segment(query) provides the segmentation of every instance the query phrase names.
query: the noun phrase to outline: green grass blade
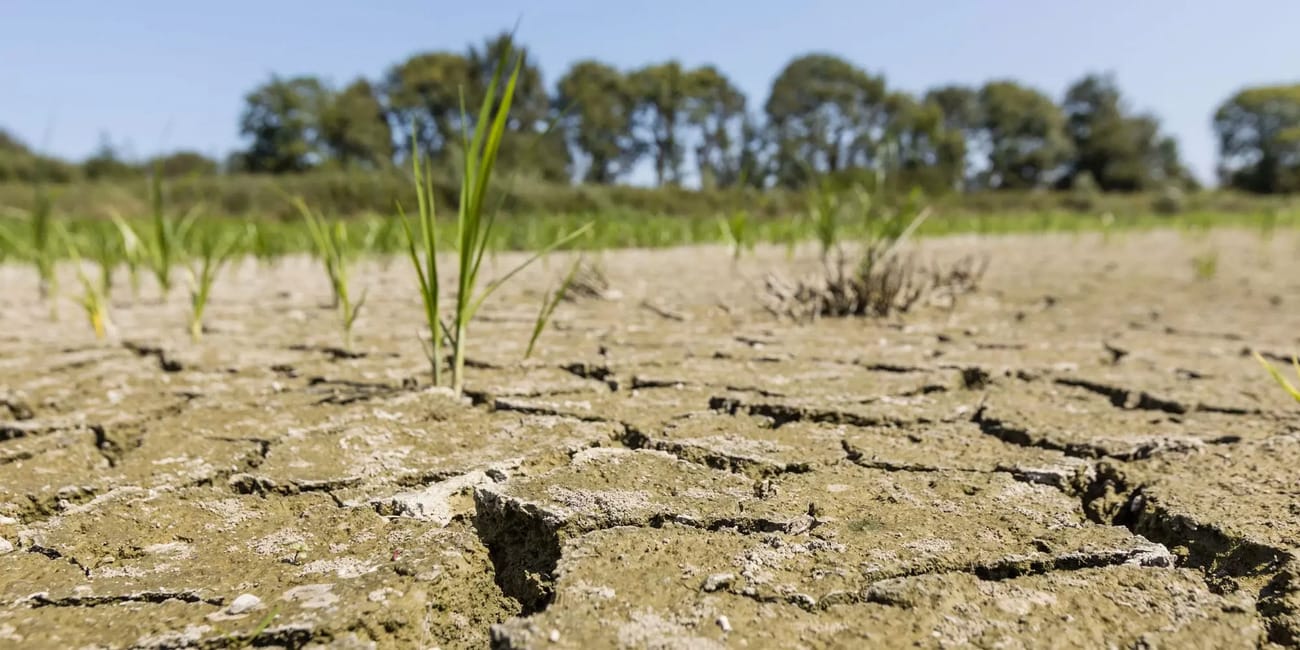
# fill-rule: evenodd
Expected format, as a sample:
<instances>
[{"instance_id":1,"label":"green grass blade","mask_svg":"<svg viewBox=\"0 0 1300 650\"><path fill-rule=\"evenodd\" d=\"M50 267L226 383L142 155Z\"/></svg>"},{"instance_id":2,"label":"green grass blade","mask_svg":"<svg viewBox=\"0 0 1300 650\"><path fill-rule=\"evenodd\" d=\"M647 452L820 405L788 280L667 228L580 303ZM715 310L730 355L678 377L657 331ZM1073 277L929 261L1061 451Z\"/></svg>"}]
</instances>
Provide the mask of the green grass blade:
<instances>
[{"instance_id":1,"label":"green grass blade","mask_svg":"<svg viewBox=\"0 0 1300 650\"><path fill-rule=\"evenodd\" d=\"M1294 399L1300 403L1300 389L1298 389L1282 374L1280 370L1267 361L1260 353L1256 352L1253 354L1257 360L1270 374L1277 383ZM1300 361L1293 357L1292 361L1297 373L1300 378Z\"/></svg>"},{"instance_id":2,"label":"green grass blade","mask_svg":"<svg viewBox=\"0 0 1300 650\"><path fill-rule=\"evenodd\" d=\"M479 296L472 304L469 313L471 318L478 310L486 299L497 289L522 270L556 249L580 237L593 227L593 222L589 222L583 226L563 237L556 240L525 260L503 276L488 283Z\"/></svg>"}]
</instances>

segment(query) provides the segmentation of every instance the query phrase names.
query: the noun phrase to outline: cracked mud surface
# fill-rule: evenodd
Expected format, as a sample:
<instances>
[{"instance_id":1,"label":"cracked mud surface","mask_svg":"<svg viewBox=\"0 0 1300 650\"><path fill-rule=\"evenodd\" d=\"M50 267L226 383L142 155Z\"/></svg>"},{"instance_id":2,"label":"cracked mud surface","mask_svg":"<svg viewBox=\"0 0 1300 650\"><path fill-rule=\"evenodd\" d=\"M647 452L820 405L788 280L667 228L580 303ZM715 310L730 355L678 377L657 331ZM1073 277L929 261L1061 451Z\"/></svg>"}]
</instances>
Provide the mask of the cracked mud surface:
<instances>
[{"instance_id":1,"label":"cracked mud surface","mask_svg":"<svg viewBox=\"0 0 1300 650\"><path fill-rule=\"evenodd\" d=\"M532 360L520 361L541 295L567 267L556 259L493 298L474 327L465 399L429 386L417 295L403 262L365 262L353 278L369 292L353 355L341 352L326 283L309 260L293 257L267 269L247 262L219 281L201 345L184 339L184 297L128 299L124 281L114 313L118 338L96 344L70 302L52 324L28 269L0 269L0 648L126 648L1055 647L1296 647L1300 639L1300 409L1287 402L1246 351L1284 358L1300 350L1300 280L1287 270L1298 240L1222 232L1196 239L1156 232L1109 241L1066 236L935 240L921 245L933 257L988 253L993 264L979 292L896 319L791 323L774 320L761 308L764 273L811 273L816 259L768 248L734 266L722 250L621 251L598 256L620 298L563 303ZM1219 252L1219 276L1196 281L1190 259L1209 247Z\"/></svg>"}]
</instances>

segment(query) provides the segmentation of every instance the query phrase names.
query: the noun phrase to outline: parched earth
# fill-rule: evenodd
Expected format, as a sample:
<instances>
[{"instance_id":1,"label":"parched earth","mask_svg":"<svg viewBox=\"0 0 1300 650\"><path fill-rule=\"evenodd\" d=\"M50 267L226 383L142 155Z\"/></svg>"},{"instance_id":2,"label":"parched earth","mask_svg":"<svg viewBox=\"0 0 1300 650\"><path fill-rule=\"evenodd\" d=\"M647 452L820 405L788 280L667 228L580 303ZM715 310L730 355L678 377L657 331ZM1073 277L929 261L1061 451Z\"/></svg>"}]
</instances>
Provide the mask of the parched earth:
<instances>
[{"instance_id":1,"label":"parched earth","mask_svg":"<svg viewBox=\"0 0 1300 650\"><path fill-rule=\"evenodd\" d=\"M766 248L734 265L720 248L609 252L597 256L610 291L561 306L532 360L521 360L538 304L567 266L556 258L493 298L473 329L466 398L430 386L429 366L419 342L421 311L405 261L364 263L354 277L368 292L354 355L343 352L323 277L305 257L232 269L219 282L202 344L187 341L182 290L162 304L150 286L134 302L120 281L114 340L98 344L70 300L53 323L28 269L0 266L0 648L381 648L1066 647L1215 648L1300 646L1300 414L1247 351L1285 359L1300 349L1300 276L1294 272L1298 238L1222 232L1210 235L1036 236L926 241L919 254L941 261L970 253L989 255L992 265L978 292L888 319L786 323L763 310L765 273L796 277L816 270L815 255ZM1197 280L1191 259L1217 253L1217 275Z\"/></svg>"}]
</instances>

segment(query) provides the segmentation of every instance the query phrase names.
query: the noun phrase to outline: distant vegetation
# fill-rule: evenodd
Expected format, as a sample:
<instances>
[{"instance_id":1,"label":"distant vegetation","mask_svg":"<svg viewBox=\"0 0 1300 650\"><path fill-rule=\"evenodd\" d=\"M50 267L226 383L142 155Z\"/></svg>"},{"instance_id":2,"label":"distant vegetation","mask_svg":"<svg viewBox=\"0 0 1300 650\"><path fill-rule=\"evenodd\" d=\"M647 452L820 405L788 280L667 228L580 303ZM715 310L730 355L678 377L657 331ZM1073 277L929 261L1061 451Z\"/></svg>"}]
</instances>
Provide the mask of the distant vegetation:
<instances>
[{"instance_id":1,"label":"distant vegetation","mask_svg":"<svg viewBox=\"0 0 1300 650\"><path fill-rule=\"evenodd\" d=\"M978 86L947 85L916 95L890 87L884 77L830 54L807 54L791 60L777 76L762 104L750 100L715 66L686 67L672 60L624 71L592 59L575 63L549 85L537 66L525 63L500 160L501 169L524 184L604 188L628 181L634 168L651 169L656 188L697 187L705 191L733 188L800 188L815 174L854 178L892 167L895 182L935 195L1000 190L1095 188L1098 193L1142 191L1166 196L1195 189L1173 138L1162 131L1157 117L1131 109L1111 76L1090 74L1075 82L1059 100L1012 80L993 80ZM0 130L0 182L121 181L158 169L169 179L219 177L232 189L207 188L229 212L242 212L235 195L258 192L250 176L358 175L398 176L409 167L412 139L432 160L439 179L457 167L459 134L475 120L461 115L460 104L477 106L505 40L503 35L462 51L421 52L394 64L378 79L358 79L337 88L313 76L273 77L247 93L238 125L247 145L219 162L188 150L145 161L126 161L108 139L92 158L75 163L44 156ZM1221 144L1222 180L1227 187L1254 193L1300 192L1300 84L1248 88L1225 100L1212 119ZM674 199L650 199L638 192L597 191L590 202L624 206L624 200L675 208ZM375 181L403 186L402 178ZM335 204L314 202L327 212ZM568 192L571 207L580 193Z\"/></svg>"}]
</instances>

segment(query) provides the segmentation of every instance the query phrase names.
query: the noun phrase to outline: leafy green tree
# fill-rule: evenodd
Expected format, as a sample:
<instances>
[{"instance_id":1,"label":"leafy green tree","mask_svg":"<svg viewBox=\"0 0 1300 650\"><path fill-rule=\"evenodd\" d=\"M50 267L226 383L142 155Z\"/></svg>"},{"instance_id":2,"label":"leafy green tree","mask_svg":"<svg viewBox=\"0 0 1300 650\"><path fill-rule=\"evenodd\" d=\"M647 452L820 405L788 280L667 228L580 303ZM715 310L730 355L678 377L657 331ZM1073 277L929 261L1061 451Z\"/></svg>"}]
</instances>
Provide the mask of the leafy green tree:
<instances>
[{"instance_id":1,"label":"leafy green tree","mask_svg":"<svg viewBox=\"0 0 1300 650\"><path fill-rule=\"evenodd\" d=\"M1234 188L1261 193L1300 192L1300 84L1249 87L1230 97L1215 112L1213 124L1219 139L1221 166L1226 182Z\"/></svg>"},{"instance_id":2,"label":"leafy green tree","mask_svg":"<svg viewBox=\"0 0 1300 650\"><path fill-rule=\"evenodd\" d=\"M1012 81L991 81L980 89L980 105L981 127L989 147L989 165L986 173L988 186L1000 188L1027 188L1040 187L1052 180L1069 160L1071 149L1065 130L1065 120L1061 109L1043 93Z\"/></svg>"},{"instance_id":3,"label":"leafy green tree","mask_svg":"<svg viewBox=\"0 0 1300 650\"><path fill-rule=\"evenodd\" d=\"M773 164L775 159L771 152L771 143L773 139L768 128L747 112L742 118L739 141L740 152L737 165L740 184L749 187L760 189L766 187L774 172Z\"/></svg>"},{"instance_id":4,"label":"leafy green tree","mask_svg":"<svg viewBox=\"0 0 1300 650\"><path fill-rule=\"evenodd\" d=\"M384 89L389 109L405 143L413 132L420 147L430 155L440 154L450 145L455 145L460 138L461 91L469 85L471 77L470 63L463 55L449 52L418 53L391 68L387 74Z\"/></svg>"},{"instance_id":5,"label":"leafy green tree","mask_svg":"<svg viewBox=\"0 0 1300 650\"><path fill-rule=\"evenodd\" d=\"M810 165L815 171L836 172L854 166L866 166L872 162L886 117L884 80L868 73L842 59L830 55L812 54L794 59L783 69L774 82L764 109L774 137L778 181L786 185L802 183Z\"/></svg>"},{"instance_id":6,"label":"leafy green tree","mask_svg":"<svg viewBox=\"0 0 1300 650\"><path fill-rule=\"evenodd\" d=\"M507 127L511 134L503 139L498 156L498 164L503 172L517 176L529 176L551 182L569 182L572 159L562 130L558 129L541 69L531 61L528 48L517 43L507 31L485 40L480 47L471 46L465 55L472 74L466 92L466 106L480 106L498 61L504 58L520 57L523 63L518 76ZM467 128L472 129L477 115L470 114Z\"/></svg>"},{"instance_id":7,"label":"leafy green tree","mask_svg":"<svg viewBox=\"0 0 1300 650\"><path fill-rule=\"evenodd\" d=\"M739 182L741 174L741 152L739 148L746 111L746 97L729 79L713 66L704 66L691 71L688 82L686 123L696 130L696 160L703 187L730 186Z\"/></svg>"},{"instance_id":8,"label":"leafy green tree","mask_svg":"<svg viewBox=\"0 0 1300 650\"><path fill-rule=\"evenodd\" d=\"M924 97L924 102L937 106L942 114L944 127L949 130L967 132L973 132L979 129L982 125L980 95L976 89L960 85L946 85L929 90Z\"/></svg>"},{"instance_id":9,"label":"leafy green tree","mask_svg":"<svg viewBox=\"0 0 1300 650\"><path fill-rule=\"evenodd\" d=\"M1164 146L1155 116L1129 114L1114 78L1109 75L1089 74L1078 81L1067 90L1063 104L1067 129L1075 152L1071 171L1063 181L1067 183L1074 176L1087 172L1101 189L1107 191L1131 191L1151 188L1184 175L1180 161L1167 158L1178 151Z\"/></svg>"},{"instance_id":10,"label":"leafy green tree","mask_svg":"<svg viewBox=\"0 0 1300 650\"><path fill-rule=\"evenodd\" d=\"M371 84L366 79L357 79L335 95L324 109L320 119L320 136L330 158L344 167L360 166L373 169L391 164L394 151L394 139L386 112Z\"/></svg>"},{"instance_id":11,"label":"leafy green tree","mask_svg":"<svg viewBox=\"0 0 1300 650\"><path fill-rule=\"evenodd\" d=\"M240 123L241 135L252 140L248 149L243 152L241 168L253 172L288 173L306 171L321 161L320 119L324 109L331 101L331 93L318 78L306 76L283 78L276 76L247 95Z\"/></svg>"},{"instance_id":12,"label":"leafy green tree","mask_svg":"<svg viewBox=\"0 0 1300 650\"><path fill-rule=\"evenodd\" d=\"M945 158L942 162L946 167L946 173L955 183L965 187L971 179L972 173L970 162L972 157L982 152L987 156L987 143L983 137L980 96L977 89L961 85L946 85L929 90L924 97L924 103L938 107L942 117L945 142L943 148Z\"/></svg>"},{"instance_id":13,"label":"leafy green tree","mask_svg":"<svg viewBox=\"0 0 1300 650\"><path fill-rule=\"evenodd\" d=\"M634 100L634 113L640 145L652 154L657 185L676 185L681 181L685 119L689 109L690 83L689 75L676 60L648 66L630 73L629 82Z\"/></svg>"},{"instance_id":14,"label":"leafy green tree","mask_svg":"<svg viewBox=\"0 0 1300 650\"><path fill-rule=\"evenodd\" d=\"M966 149L964 133L946 126L944 110L936 102L919 101L909 94L896 92L888 95L885 101L887 117L884 139L892 149L891 160L883 161L896 170L899 181L904 185L920 185L934 189L951 189L963 178Z\"/></svg>"},{"instance_id":15,"label":"leafy green tree","mask_svg":"<svg viewBox=\"0 0 1300 650\"><path fill-rule=\"evenodd\" d=\"M469 84L466 88L466 106L480 107L498 61L507 56L512 62L516 56L522 57L524 64L519 75L510 113L508 128L516 132L538 131L547 128L551 114L551 104L540 68L531 61L529 49L514 41L507 31L485 40L481 46L468 48L465 58L470 70ZM470 115L470 119L476 119L477 115Z\"/></svg>"},{"instance_id":16,"label":"leafy green tree","mask_svg":"<svg viewBox=\"0 0 1300 650\"><path fill-rule=\"evenodd\" d=\"M462 134L473 130L477 112L462 113L462 107L480 106L490 83L498 56L523 56L524 65L520 72L507 126L512 135L504 138L497 162L502 171L522 172L548 180L567 180L570 155L561 133L549 133L551 106L539 67L528 62L527 48L512 45L507 33L488 39L480 46L471 46L465 54L439 52L418 54L391 68L383 86L394 122L404 135L414 132L419 146L444 165L454 165L462 145Z\"/></svg>"},{"instance_id":17,"label":"leafy green tree","mask_svg":"<svg viewBox=\"0 0 1300 650\"><path fill-rule=\"evenodd\" d=\"M571 146L587 159L583 180L590 183L610 184L626 174L641 155L642 150L633 133L633 117L634 103L627 78L615 68L593 60L585 60L574 64L557 83L555 103L560 116L560 124Z\"/></svg>"}]
</instances>

